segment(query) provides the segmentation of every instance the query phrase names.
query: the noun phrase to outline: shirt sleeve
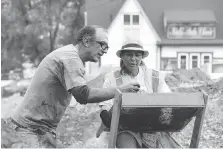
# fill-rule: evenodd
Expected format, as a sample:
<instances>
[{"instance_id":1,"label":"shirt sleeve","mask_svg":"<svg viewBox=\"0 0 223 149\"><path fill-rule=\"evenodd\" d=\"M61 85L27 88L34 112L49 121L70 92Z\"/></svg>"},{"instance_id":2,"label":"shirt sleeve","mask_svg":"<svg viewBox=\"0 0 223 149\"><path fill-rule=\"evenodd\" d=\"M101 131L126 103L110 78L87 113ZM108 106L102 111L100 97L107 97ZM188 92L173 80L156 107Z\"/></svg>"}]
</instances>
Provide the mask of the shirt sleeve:
<instances>
[{"instance_id":1,"label":"shirt sleeve","mask_svg":"<svg viewBox=\"0 0 223 149\"><path fill-rule=\"evenodd\" d=\"M64 78L67 91L68 91L74 87L82 86L86 85L86 81L84 77L85 72L84 67L82 67L81 61L80 63L77 59L73 58L74 59L69 59L63 60L64 72Z\"/></svg>"},{"instance_id":2,"label":"shirt sleeve","mask_svg":"<svg viewBox=\"0 0 223 149\"><path fill-rule=\"evenodd\" d=\"M165 81L165 77L166 75L165 74L160 72L159 75L159 83L158 92L163 93L170 93L171 91L169 87L166 83Z\"/></svg>"},{"instance_id":3,"label":"shirt sleeve","mask_svg":"<svg viewBox=\"0 0 223 149\"><path fill-rule=\"evenodd\" d=\"M113 99L112 99L99 103L99 108L100 106L101 110L105 110L109 111L111 108L113 104ZM105 80L103 86L103 88L107 88L112 87L112 81L111 76L107 75L105 75Z\"/></svg>"}]
</instances>

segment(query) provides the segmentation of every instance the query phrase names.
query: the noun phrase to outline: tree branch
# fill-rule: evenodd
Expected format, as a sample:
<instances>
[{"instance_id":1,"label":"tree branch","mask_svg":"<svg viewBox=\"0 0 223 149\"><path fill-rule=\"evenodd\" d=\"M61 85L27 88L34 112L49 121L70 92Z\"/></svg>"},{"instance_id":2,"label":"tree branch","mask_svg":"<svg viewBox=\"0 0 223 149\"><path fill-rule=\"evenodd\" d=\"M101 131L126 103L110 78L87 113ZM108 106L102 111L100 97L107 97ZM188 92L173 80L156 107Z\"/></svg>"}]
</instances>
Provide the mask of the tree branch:
<instances>
[{"instance_id":1,"label":"tree branch","mask_svg":"<svg viewBox=\"0 0 223 149\"><path fill-rule=\"evenodd\" d=\"M60 18L60 16L64 8L67 4L68 0L64 1L64 2L60 8L60 9L57 19L56 20L57 24L56 22L56 26L54 30L55 31L50 31L50 44L51 46L50 51L51 53L54 49L55 43L59 28L60 20L58 18Z\"/></svg>"}]
</instances>

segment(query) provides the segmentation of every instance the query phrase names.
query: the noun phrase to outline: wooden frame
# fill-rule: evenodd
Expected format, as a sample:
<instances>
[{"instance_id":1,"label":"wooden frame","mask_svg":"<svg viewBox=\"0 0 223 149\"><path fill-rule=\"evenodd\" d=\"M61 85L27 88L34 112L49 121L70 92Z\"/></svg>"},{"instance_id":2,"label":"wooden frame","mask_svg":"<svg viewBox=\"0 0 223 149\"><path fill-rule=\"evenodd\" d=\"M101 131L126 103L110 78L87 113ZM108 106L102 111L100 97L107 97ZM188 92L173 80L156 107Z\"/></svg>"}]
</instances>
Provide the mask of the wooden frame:
<instances>
[{"instance_id":1,"label":"wooden frame","mask_svg":"<svg viewBox=\"0 0 223 149\"><path fill-rule=\"evenodd\" d=\"M111 127L110 130L110 138L108 148L115 148L116 144L117 135L118 131L118 127L120 114L121 106L121 95L122 95L121 91L117 89L116 92L114 100L112 115Z\"/></svg>"},{"instance_id":2,"label":"wooden frame","mask_svg":"<svg viewBox=\"0 0 223 149\"><path fill-rule=\"evenodd\" d=\"M193 132L190 144L190 148L198 148L199 144L199 143L201 132L202 127L205 113L207 103L208 99L208 97L207 93L203 90L202 91L205 104L205 107L197 114L194 125Z\"/></svg>"},{"instance_id":3,"label":"wooden frame","mask_svg":"<svg viewBox=\"0 0 223 149\"><path fill-rule=\"evenodd\" d=\"M118 127L120 115L121 110L122 98L122 94L120 90L117 90L116 93L114 100L112 115L112 118L110 132L110 138L108 146L110 148L115 148L116 146L116 142L118 131ZM197 113L195 117L196 117L194 124L193 133L191 138L190 147L191 148L198 148L199 144L200 134L201 136L201 131L203 123L206 106L208 98L208 96L206 92L202 90L204 100L205 104L205 106L201 111ZM171 148L178 147L180 146L176 146L172 144L171 143ZM175 141L174 139L172 142ZM178 144L177 141L176 144Z\"/></svg>"}]
</instances>

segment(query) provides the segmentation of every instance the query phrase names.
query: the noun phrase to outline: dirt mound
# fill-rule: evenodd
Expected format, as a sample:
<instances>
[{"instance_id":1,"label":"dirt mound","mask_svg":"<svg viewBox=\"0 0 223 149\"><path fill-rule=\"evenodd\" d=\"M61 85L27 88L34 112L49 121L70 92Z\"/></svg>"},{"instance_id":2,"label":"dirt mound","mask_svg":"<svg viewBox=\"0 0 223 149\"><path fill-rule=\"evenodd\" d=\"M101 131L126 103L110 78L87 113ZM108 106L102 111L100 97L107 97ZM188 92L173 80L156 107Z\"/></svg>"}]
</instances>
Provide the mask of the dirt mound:
<instances>
[{"instance_id":1,"label":"dirt mound","mask_svg":"<svg viewBox=\"0 0 223 149\"><path fill-rule=\"evenodd\" d=\"M190 70L178 69L176 70L172 73L167 75L165 79L168 85L171 86L179 86L179 84L184 83L189 83L198 82L203 81L201 82L206 82L210 81L210 77L207 75L202 71L198 68L195 68Z\"/></svg>"},{"instance_id":2,"label":"dirt mound","mask_svg":"<svg viewBox=\"0 0 223 149\"><path fill-rule=\"evenodd\" d=\"M209 81L205 87L204 86L204 90L209 94L213 94L211 95L218 94L223 94L223 77L216 80L212 81Z\"/></svg>"}]
</instances>

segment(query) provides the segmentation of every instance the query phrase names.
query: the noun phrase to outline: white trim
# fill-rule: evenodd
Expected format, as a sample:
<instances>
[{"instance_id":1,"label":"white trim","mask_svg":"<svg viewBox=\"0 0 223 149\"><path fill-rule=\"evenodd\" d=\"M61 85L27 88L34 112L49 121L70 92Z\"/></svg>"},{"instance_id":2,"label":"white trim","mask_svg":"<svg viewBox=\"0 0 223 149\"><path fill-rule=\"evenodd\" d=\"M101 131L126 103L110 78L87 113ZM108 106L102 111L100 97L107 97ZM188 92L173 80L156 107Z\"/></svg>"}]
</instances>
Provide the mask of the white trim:
<instances>
[{"instance_id":1,"label":"white trim","mask_svg":"<svg viewBox=\"0 0 223 149\"><path fill-rule=\"evenodd\" d=\"M125 48L121 50L133 50L142 51L146 51L141 48L133 47L127 47L129 48Z\"/></svg>"}]
</instances>

